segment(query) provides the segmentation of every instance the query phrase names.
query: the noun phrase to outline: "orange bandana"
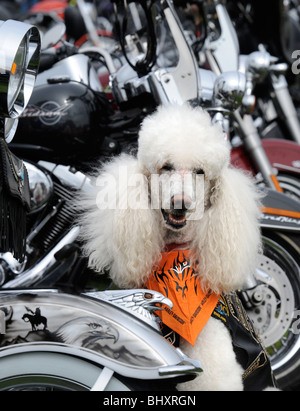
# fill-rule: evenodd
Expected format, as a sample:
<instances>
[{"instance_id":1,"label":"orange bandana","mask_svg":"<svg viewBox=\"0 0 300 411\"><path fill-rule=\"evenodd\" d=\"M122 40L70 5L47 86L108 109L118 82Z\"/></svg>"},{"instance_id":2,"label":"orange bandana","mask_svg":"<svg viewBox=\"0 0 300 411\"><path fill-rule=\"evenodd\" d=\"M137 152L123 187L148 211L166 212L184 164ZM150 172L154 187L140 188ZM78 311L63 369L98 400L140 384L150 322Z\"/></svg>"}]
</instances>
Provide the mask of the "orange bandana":
<instances>
[{"instance_id":1,"label":"orange bandana","mask_svg":"<svg viewBox=\"0 0 300 411\"><path fill-rule=\"evenodd\" d=\"M189 250L185 251L172 251L163 253L159 269L154 271L147 281L146 286L147 289L159 292L168 298L173 302L173 309L166 308L158 314L164 324L180 335L191 344L194 345L198 336L209 319L218 302L220 296L215 294L210 290L207 292L203 292L196 270L197 264L192 265L190 261L187 257Z\"/></svg>"}]
</instances>

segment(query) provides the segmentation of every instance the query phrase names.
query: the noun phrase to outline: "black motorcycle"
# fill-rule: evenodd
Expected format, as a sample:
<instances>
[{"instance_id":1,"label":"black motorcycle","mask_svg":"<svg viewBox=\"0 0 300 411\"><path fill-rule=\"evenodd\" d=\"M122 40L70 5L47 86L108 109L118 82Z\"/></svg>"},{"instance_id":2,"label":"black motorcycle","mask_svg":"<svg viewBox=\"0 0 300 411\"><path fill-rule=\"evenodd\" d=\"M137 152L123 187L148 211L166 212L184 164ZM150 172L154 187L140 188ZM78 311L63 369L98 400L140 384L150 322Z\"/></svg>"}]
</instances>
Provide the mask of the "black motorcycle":
<instances>
[{"instance_id":1,"label":"black motorcycle","mask_svg":"<svg viewBox=\"0 0 300 411\"><path fill-rule=\"evenodd\" d=\"M217 77L210 70L200 69L171 1L165 1L156 21L157 27L151 24L141 28L128 37L126 24L119 23L120 44L125 54L119 67L120 57L100 50L75 50L67 45L67 56L65 50L60 60L58 49L53 52L57 61L39 75L34 103L29 109L29 116L21 120L24 124L22 142L19 137L13 145L28 160L44 160L38 164L33 164L33 174L39 175L36 186L40 187L45 179L48 190L44 191L44 204L38 205L36 214L32 213L30 218L38 217L32 224L33 229L29 234L29 245L28 266L10 270L10 276L2 287L49 285L57 262L61 264L74 257L73 245L77 237L76 226L70 229L73 211L68 214L74 193L81 185L70 183L71 177L78 176L83 188L88 186L88 182L74 167L84 170L100 155L105 141L109 144L118 144L110 152L104 153L103 161L123 149L128 150L134 149L139 125L142 118L158 106L175 100L180 103L187 101L209 109L214 121L219 121L227 132L233 110L238 109L246 89L241 72L234 76L233 88L228 91L225 77ZM274 370L280 386L284 388L298 384L298 372L294 365L299 355L299 335L293 332L294 314L300 307L300 281L299 238L300 212L299 203L274 190L267 189L261 218L264 252L260 257L260 263L245 290L241 292L241 297L250 316L257 327L270 353ZM102 116L103 108L110 111L112 104L94 105L97 100L96 93L103 99L107 99L101 88L91 60L96 55L97 65L100 58L110 72L115 111L109 116ZM104 136L91 133L77 135L75 126L82 112L88 126L88 131L93 131L98 119L103 118L104 124L98 122L99 131L105 130ZM144 21L151 23L153 9L143 2L144 8L137 10L146 13ZM40 261L46 264L45 276L31 276ZM27 146L27 139L32 138L29 131L35 121L40 133ZM50 244L50 248L40 252L37 248L40 236L46 238L46 245ZM123 2L118 1L118 6L123 5L121 16L130 11ZM49 272L46 258L49 254L54 262ZM49 175L55 183L52 197ZM51 244L47 237L52 237L52 229L57 235ZM161 51L157 60L154 50L157 45ZM144 49L140 37L145 39L148 46ZM78 73L86 73L82 82L78 77ZM163 42L156 41L158 33L164 38ZM59 143L57 147L52 141L50 135ZM129 26L136 24L132 16ZM170 44L176 49L175 58ZM24 282L30 278L35 278L31 283ZM57 94L53 90L63 91ZM34 250L30 257L30 248ZM62 271L58 271L60 280ZM74 131L68 135L69 129Z\"/></svg>"}]
</instances>

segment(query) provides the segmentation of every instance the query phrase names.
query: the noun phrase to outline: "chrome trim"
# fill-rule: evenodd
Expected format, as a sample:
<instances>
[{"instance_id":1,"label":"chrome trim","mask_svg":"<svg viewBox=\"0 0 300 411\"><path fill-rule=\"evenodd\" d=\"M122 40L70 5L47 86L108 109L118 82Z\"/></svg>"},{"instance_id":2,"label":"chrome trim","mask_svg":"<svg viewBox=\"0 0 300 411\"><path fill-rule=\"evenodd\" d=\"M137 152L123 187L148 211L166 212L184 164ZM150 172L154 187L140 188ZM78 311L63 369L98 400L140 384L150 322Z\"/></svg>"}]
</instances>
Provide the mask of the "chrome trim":
<instances>
[{"instance_id":1,"label":"chrome trim","mask_svg":"<svg viewBox=\"0 0 300 411\"><path fill-rule=\"evenodd\" d=\"M220 106L229 109L230 111L234 111L241 106L245 94L246 86L246 79L245 75L236 71L237 72L227 72L220 75L216 80L214 86L213 101L213 105L217 107Z\"/></svg>"},{"instance_id":2,"label":"chrome trim","mask_svg":"<svg viewBox=\"0 0 300 411\"><path fill-rule=\"evenodd\" d=\"M187 41L181 24L170 0L164 0L164 9L163 11L179 54L178 66L166 69L164 68L158 68L142 78L138 78L136 73L127 63L118 71L111 76L111 84L116 100L119 104L127 100L144 92L152 93L157 103L164 105L171 101L178 104L182 104L187 101L191 100L195 100L199 101L201 94L201 82L200 73L196 59Z\"/></svg>"},{"instance_id":3,"label":"chrome trim","mask_svg":"<svg viewBox=\"0 0 300 411\"><path fill-rule=\"evenodd\" d=\"M0 61L0 76L1 94L0 98L1 102L1 113L12 118L20 116L25 109L31 96L34 86L39 66L39 62L41 43L40 35L38 29L34 26L29 25L25 23L13 20L0 21L0 36L1 40Z\"/></svg>"},{"instance_id":4,"label":"chrome trim","mask_svg":"<svg viewBox=\"0 0 300 411\"><path fill-rule=\"evenodd\" d=\"M1 309L0 312L0 335L5 335L6 333L6 327L5 314Z\"/></svg>"},{"instance_id":5,"label":"chrome trim","mask_svg":"<svg viewBox=\"0 0 300 411\"><path fill-rule=\"evenodd\" d=\"M68 57L53 65L50 69L38 74L36 81L36 87L46 84L48 84L48 79L57 77L61 77L62 73L63 73L65 77L69 77L73 81L79 82L89 86L95 91L101 92L102 90L97 74L94 68L91 66L89 57L83 54L77 54L70 57Z\"/></svg>"},{"instance_id":6,"label":"chrome trim","mask_svg":"<svg viewBox=\"0 0 300 411\"><path fill-rule=\"evenodd\" d=\"M53 182L50 176L48 175L42 170L35 165L31 163L25 162L25 165L28 173L30 190L31 198L31 212L37 212L46 206L53 193Z\"/></svg>"},{"instance_id":7,"label":"chrome trim","mask_svg":"<svg viewBox=\"0 0 300 411\"><path fill-rule=\"evenodd\" d=\"M45 161L38 161L38 165L42 167L51 173L60 180L60 182L63 186L68 187L72 189L79 190L88 190L91 186L91 180L83 173L79 171L75 170L70 166L58 165L54 163Z\"/></svg>"},{"instance_id":8,"label":"chrome trim","mask_svg":"<svg viewBox=\"0 0 300 411\"><path fill-rule=\"evenodd\" d=\"M14 279L8 282L2 286L3 289L29 287L34 285L36 281L41 280L51 267L52 267L56 264L55 254L62 249L65 245L70 244L77 240L80 231L80 227L73 227L66 235L63 239L59 241L55 247L40 261L34 266L26 271L22 273Z\"/></svg>"},{"instance_id":9,"label":"chrome trim","mask_svg":"<svg viewBox=\"0 0 300 411\"><path fill-rule=\"evenodd\" d=\"M152 327L159 331L160 329L158 322L159 318L152 313L163 309L155 304L167 305L171 310L173 306L172 301L155 291L144 289L135 289L133 290L117 290L98 292L85 293L86 296L100 300L104 300L125 310L131 314L142 320Z\"/></svg>"},{"instance_id":10,"label":"chrome trim","mask_svg":"<svg viewBox=\"0 0 300 411\"><path fill-rule=\"evenodd\" d=\"M93 391L98 392L104 391L113 376L114 372L114 371L106 367L104 367L101 373L96 381L90 391L93 392Z\"/></svg>"},{"instance_id":11,"label":"chrome trim","mask_svg":"<svg viewBox=\"0 0 300 411\"><path fill-rule=\"evenodd\" d=\"M188 357L178 348L176 350L179 355L182 356L182 362L179 364L175 366L169 366L161 367L159 370L159 375L162 376L173 376L185 374L195 373L202 373L203 371L202 367L200 362L192 359Z\"/></svg>"},{"instance_id":12,"label":"chrome trim","mask_svg":"<svg viewBox=\"0 0 300 411\"><path fill-rule=\"evenodd\" d=\"M19 261L15 259L12 253L8 252L4 253L1 253L0 255L0 265L2 265L1 263L4 262L8 267L10 271L13 275L18 275L22 273L25 267L27 261L26 257L24 261L25 262L20 263Z\"/></svg>"},{"instance_id":13,"label":"chrome trim","mask_svg":"<svg viewBox=\"0 0 300 411\"><path fill-rule=\"evenodd\" d=\"M273 163L273 165L275 168L283 170L292 172L298 174L300 174L300 169L298 168L293 167L285 165L278 163Z\"/></svg>"}]
</instances>

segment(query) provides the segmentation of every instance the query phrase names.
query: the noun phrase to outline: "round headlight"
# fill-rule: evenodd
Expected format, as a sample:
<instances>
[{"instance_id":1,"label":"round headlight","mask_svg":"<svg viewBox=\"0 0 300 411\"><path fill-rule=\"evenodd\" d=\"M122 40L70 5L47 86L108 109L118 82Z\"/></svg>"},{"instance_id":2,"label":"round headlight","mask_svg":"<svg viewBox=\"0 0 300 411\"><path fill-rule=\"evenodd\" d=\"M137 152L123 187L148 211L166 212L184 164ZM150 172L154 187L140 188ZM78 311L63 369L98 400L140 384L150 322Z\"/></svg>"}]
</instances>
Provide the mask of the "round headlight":
<instances>
[{"instance_id":1,"label":"round headlight","mask_svg":"<svg viewBox=\"0 0 300 411\"><path fill-rule=\"evenodd\" d=\"M213 99L214 97L214 103L216 106L220 106L231 111L234 111L241 106L243 99L245 95L246 87L246 77L243 73L235 72L225 72L218 77L215 81Z\"/></svg>"},{"instance_id":2,"label":"round headlight","mask_svg":"<svg viewBox=\"0 0 300 411\"><path fill-rule=\"evenodd\" d=\"M27 106L33 90L39 65L41 41L39 32L37 28L22 22L11 20L4 21L0 21L0 36L1 40L0 47L0 114L7 117L16 118L20 116Z\"/></svg>"}]
</instances>

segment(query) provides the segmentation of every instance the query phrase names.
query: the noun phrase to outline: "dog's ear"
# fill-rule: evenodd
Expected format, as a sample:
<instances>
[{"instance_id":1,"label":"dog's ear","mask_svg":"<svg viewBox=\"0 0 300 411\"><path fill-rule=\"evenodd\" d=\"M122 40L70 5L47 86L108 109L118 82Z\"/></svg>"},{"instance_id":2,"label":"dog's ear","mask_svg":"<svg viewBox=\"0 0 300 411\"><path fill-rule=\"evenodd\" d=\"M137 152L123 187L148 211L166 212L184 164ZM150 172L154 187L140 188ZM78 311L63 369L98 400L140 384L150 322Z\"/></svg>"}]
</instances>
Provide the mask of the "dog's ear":
<instances>
[{"instance_id":1,"label":"dog's ear","mask_svg":"<svg viewBox=\"0 0 300 411\"><path fill-rule=\"evenodd\" d=\"M154 262L160 256L161 246L161 236L155 221L157 215L149 204L148 181L135 157L122 155L105 166L95 181L94 188L81 202L82 214L80 218L80 223L82 227L83 249L85 254L89 259L89 266L99 272L108 270L113 281L120 287L127 288L140 287L150 273Z\"/></svg>"},{"instance_id":2,"label":"dog's ear","mask_svg":"<svg viewBox=\"0 0 300 411\"><path fill-rule=\"evenodd\" d=\"M227 168L215 182L210 201L211 205L197 225L194 244L195 256L199 262L200 274L204 286L211 288L217 292L229 292L243 286L248 275L254 272L256 267L257 255L261 248L261 236L258 221L260 213L260 201L261 197L252 180L240 170Z\"/></svg>"}]
</instances>

